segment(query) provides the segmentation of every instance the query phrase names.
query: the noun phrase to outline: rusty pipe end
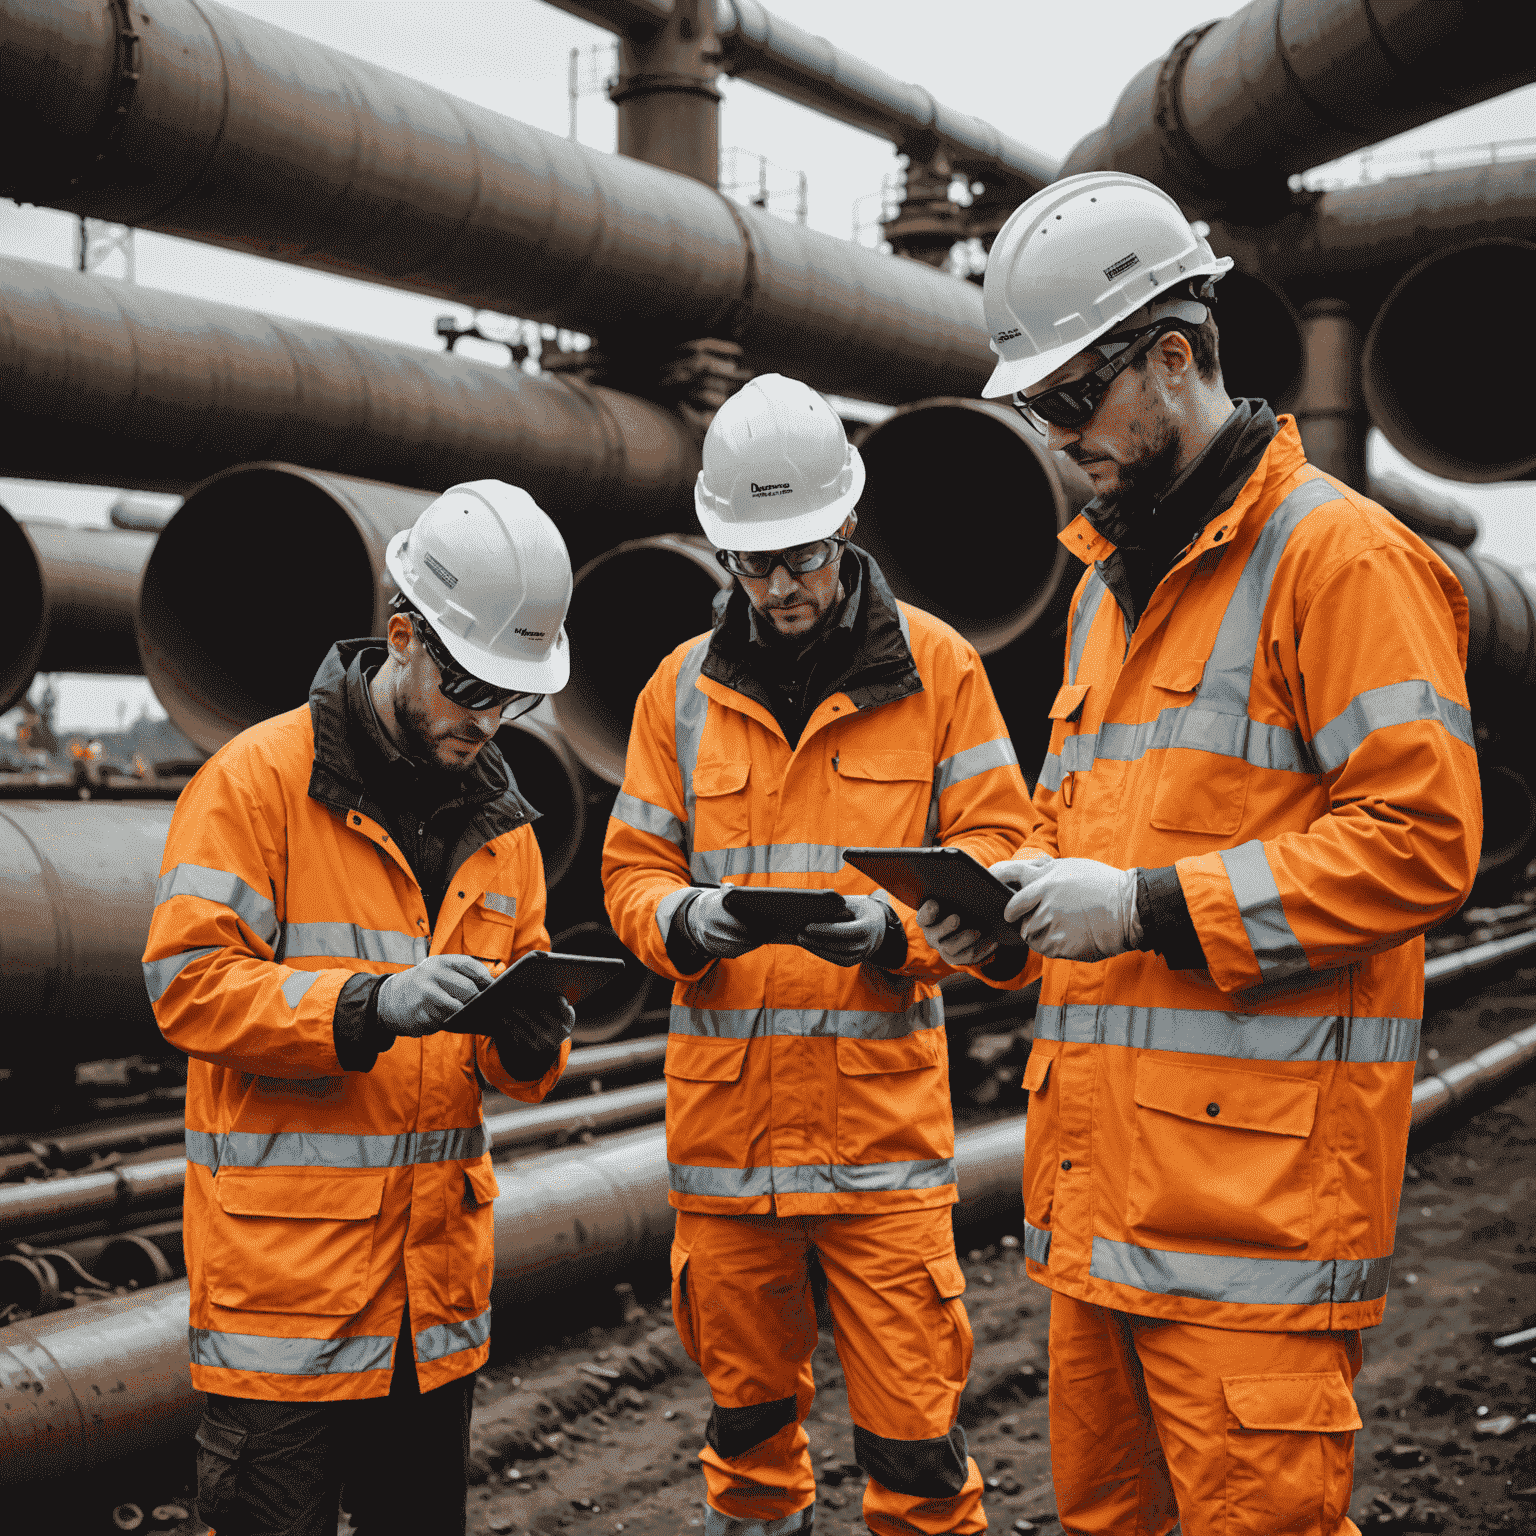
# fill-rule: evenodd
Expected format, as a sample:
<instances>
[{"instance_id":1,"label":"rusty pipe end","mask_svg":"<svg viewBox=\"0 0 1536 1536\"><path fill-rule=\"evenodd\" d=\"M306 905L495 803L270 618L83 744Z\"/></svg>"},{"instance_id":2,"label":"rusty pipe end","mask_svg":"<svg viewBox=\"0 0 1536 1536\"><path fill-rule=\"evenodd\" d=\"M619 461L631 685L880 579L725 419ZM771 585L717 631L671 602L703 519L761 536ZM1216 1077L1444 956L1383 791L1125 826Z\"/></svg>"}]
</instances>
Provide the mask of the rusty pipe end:
<instances>
[{"instance_id":1,"label":"rusty pipe end","mask_svg":"<svg viewBox=\"0 0 1536 1536\"><path fill-rule=\"evenodd\" d=\"M41 559L37 549L24 527L0 506L0 568L8 572L8 618L4 646L0 651L0 713L10 709L28 693L47 641L49 618Z\"/></svg>"}]
</instances>

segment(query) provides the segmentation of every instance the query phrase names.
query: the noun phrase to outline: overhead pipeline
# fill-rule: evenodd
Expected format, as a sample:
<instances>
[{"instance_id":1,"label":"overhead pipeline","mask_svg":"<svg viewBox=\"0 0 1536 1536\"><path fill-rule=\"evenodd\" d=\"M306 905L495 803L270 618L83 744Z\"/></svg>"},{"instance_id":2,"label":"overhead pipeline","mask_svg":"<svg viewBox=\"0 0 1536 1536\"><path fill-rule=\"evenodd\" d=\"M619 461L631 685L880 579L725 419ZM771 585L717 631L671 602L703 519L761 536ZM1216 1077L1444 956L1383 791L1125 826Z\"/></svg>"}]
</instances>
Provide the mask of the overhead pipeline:
<instances>
[{"instance_id":1,"label":"overhead pipeline","mask_svg":"<svg viewBox=\"0 0 1536 1536\"><path fill-rule=\"evenodd\" d=\"M202 1404L187 1375L188 1285L176 1282L0 1328L0 1379L11 1411L0 1416L0 1487L82 1473L99 1464L193 1434ZM586 1149L573 1147L496 1170L502 1190L494 1205L496 1244L492 1297L497 1305L524 1304L573 1285L605 1280L666 1256L673 1232L663 1131L645 1129ZM1024 1145L1023 1116L957 1135L955 1151L961 1199L955 1216L959 1224L988 1219L1017 1206Z\"/></svg>"},{"instance_id":2,"label":"overhead pipeline","mask_svg":"<svg viewBox=\"0 0 1536 1536\"><path fill-rule=\"evenodd\" d=\"M1530 305L1518 297L1536 286L1536 240L1496 239L1465 245L1433 255L1408 271L1387 296L1367 334L1362 357L1362 387L1372 420L1392 445L1419 468L1451 480L1484 483L1536 478L1536 437L1532 436L1527 359L1536 347L1536 326ZM1486 303L1498 308L1497 322L1484 323L1473 315Z\"/></svg>"},{"instance_id":3,"label":"overhead pipeline","mask_svg":"<svg viewBox=\"0 0 1536 1536\"><path fill-rule=\"evenodd\" d=\"M294 461L319 471L362 475L436 491L468 478L501 478L525 487L561 526L568 540L594 552L637 526L655 531L692 523L690 487L698 468L698 448L678 417L650 402L556 377L502 367L31 262L0 259L0 407L8 426L0 438L0 475L181 490L235 465L263 460Z\"/></svg>"},{"instance_id":4,"label":"overhead pipeline","mask_svg":"<svg viewBox=\"0 0 1536 1536\"><path fill-rule=\"evenodd\" d=\"M24 697L32 682L47 639L47 611L42 566L37 548L21 524L0 506L0 568L9 574L10 625L4 645L0 647L0 713L6 712Z\"/></svg>"},{"instance_id":5,"label":"overhead pipeline","mask_svg":"<svg viewBox=\"0 0 1536 1536\"><path fill-rule=\"evenodd\" d=\"M198 240L578 330L642 338L648 347L712 336L739 342L758 371L776 370L838 394L896 402L940 391L975 393L993 363L976 286L735 203L700 182L544 132L207 0L134 0L134 26L119 36L116 0L66 7L0 0L0 53L7 61L7 88L0 100L0 135L11 149L0 169L0 193L21 200Z\"/></svg>"},{"instance_id":6,"label":"overhead pipeline","mask_svg":"<svg viewBox=\"0 0 1536 1536\"><path fill-rule=\"evenodd\" d=\"M659 663L679 642L710 629L712 603L717 593L732 583L702 539L670 535L625 541L590 561L577 572L566 628L570 639L570 680L565 689L550 700L561 729L585 766L612 786L622 783L626 747L636 700Z\"/></svg>"},{"instance_id":7,"label":"overhead pipeline","mask_svg":"<svg viewBox=\"0 0 1536 1536\"><path fill-rule=\"evenodd\" d=\"M1490 7L1467 0L1399 0L1388 8L1375 0L1253 0L1232 15L1188 32L1164 55L1138 72L1122 92L1108 120L1071 149L1061 176L1102 168L1131 172L1158 183L1194 216L1225 215L1236 222L1263 223L1286 211L1288 177L1536 80L1536 60L1519 7Z\"/></svg>"}]
</instances>

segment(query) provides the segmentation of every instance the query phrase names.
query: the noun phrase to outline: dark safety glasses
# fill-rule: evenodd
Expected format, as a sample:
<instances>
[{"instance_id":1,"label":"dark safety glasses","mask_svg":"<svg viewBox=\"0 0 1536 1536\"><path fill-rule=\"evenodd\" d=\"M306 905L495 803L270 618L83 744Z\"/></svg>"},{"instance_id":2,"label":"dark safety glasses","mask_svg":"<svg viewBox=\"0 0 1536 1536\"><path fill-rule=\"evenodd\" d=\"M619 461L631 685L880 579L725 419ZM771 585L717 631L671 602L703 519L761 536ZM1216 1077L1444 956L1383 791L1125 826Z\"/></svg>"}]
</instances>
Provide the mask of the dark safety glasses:
<instances>
[{"instance_id":1,"label":"dark safety glasses","mask_svg":"<svg viewBox=\"0 0 1536 1536\"><path fill-rule=\"evenodd\" d=\"M779 551L736 551L721 549L715 550L715 557L722 567L733 575L764 579L770 576L777 565L782 563L791 575L804 575L820 570L835 560L849 540L846 536L835 534L826 538Z\"/></svg>"},{"instance_id":2,"label":"dark safety glasses","mask_svg":"<svg viewBox=\"0 0 1536 1536\"><path fill-rule=\"evenodd\" d=\"M506 711L524 704L531 708L542 698L543 694L499 688L465 671L456 664L428 622L417 613L406 612L440 676L439 691L452 703L473 712L480 712L496 708Z\"/></svg>"},{"instance_id":3,"label":"dark safety glasses","mask_svg":"<svg viewBox=\"0 0 1536 1536\"><path fill-rule=\"evenodd\" d=\"M1047 423L1072 430L1085 426L1097 410L1104 395L1115 379L1150 348L1156 340L1173 327L1150 328L1118 354L1087 375L1029 397L1020 392L1014 392L1012 403L1025 418L1042 431Z\"/></svg>"}]
</instances>

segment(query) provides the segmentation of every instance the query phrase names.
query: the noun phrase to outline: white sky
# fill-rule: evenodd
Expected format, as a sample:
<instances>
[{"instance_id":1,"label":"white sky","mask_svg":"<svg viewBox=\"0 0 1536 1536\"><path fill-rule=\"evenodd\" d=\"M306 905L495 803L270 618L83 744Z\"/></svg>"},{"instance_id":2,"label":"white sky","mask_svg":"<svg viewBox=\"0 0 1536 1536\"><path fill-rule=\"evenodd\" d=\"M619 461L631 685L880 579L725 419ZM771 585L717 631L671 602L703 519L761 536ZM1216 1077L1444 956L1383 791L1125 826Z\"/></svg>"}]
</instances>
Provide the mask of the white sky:
<instances>
[{"instance_id":1,"label":"white sky","mask_svg":"<svg viewBox=\"0 0 1536 1536\"><path fill-rule=\"evenodd\" d=\"M1126 80L1193 26L1240 7L1215 0L771 0L772 11L1041 149L1058 157L1105 119ZM568 125L567 80L571 48L611 44L611 36L536 0L239 0L235 8L564 136ZM138 283L438 349L432 325L450 304L150 233L135 236ZM891 145L742 82L726 80L720 144L758 151L787 172L808 172L810 224L848 238L855 200L871 195L899 168ZM1536 574L1536 485L1444 488L1478 513L1485 527L1480 549ZM1529 87L1401 136L1387 151L1468 145L1530 137L1536 120L1536 87ZM130 720L144 708L161 713L142 678L61 678L59 722L67 730L113 728L123 701ZM0 201L0 254L72 266L74 222L68 215ZM112 491L0 480L0 504L14 514L100 524L115 495ZM601 93L580 99L578 117L581 142L608 152L614 144L614 108ZM1406 464L1373 432L1372 466L1394 463L1425 484L1438 484ZM486 349L486 361L504 362L502 349Z\"/></svg>"}]
</instances>

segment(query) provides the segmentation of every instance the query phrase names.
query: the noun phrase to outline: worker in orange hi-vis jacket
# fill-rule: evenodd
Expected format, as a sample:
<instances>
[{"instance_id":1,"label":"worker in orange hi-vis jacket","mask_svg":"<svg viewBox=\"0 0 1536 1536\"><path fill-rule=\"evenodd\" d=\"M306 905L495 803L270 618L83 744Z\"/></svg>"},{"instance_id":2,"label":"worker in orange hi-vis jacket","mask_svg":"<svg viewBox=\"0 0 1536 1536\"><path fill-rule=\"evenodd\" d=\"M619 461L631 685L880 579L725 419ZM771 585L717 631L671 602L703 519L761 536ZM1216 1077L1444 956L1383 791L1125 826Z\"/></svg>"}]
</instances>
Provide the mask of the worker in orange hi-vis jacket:
<instances>
[{"instance_id":1,"label":"worker in orange hi-vis jacket","mask_svg":"<svg viewBox=\"0 0 1536 1536\"><path fill-rule=\"evenodd\" d=\"M1027 1087L1031 1092L1023 1183L1027 1272L1051 1290L1050 1391L1053 1476L1064 1530L1207 1536L1283 1532L1348 1533L1361 1330L1382 1320L1406 1144L1423 993L1423 931L1456 910L1471 888L1482 833L1478 776L1464 681L1468 603L1445 564L1378 505L1307 464L1295 423L1257 400L1228 400L1220 373L1212 285L1227 268L1162 191L1132 175L1093 172L1053 184L1014 212L991 251L984 299L999 363L985 393L1008 396L1090 475L1099 494L1061 537L1089 567L1073 601L1063 676L1029 834L996 872L1020 888L1007 910L1044 964ZM928 902L919 913L929 940L957 964L985 961L989 948Z\"/></svg>"},{"instance_id":2,"label":"worker in orange hi-vis jacket","mask_svg":"<svg viewBox=\"0 0 1536 1536\"><path fill-rule=\"evenodd\" d=\"M857 1459L868 1475L863 1517L882 1536L982 1531L982 1481L956 1417L972 1349L949 1213L957 1194L940 979L952 969L924 942L914 920L841 858L845 846L950 844L989 864L1019 845L1031 819L1026 790L977 652L948 626L894 598L875 561L850 543L865 472L830 405L803 384L770 374L752 381L720 409L706 436L695 510L734 586L717 599L713 628L667 655L640 695L602 862L607 904L617 934L650 967L676 981L666 1061L675 1317L686 1348L705 1373L714 1400L703 1452L707 1536L809 1533L814 1518L815 1481L804 1422L814 1394L810 1360L818 1337L809 1271L820 1260L848 1389ZM727 884L840 892L846 916L765 939L726 905Z\"/></svg>"},{"instance_id":3,"label":"worker in orange hi-vis jacket","mask_svg":"<svg viewBox=\"0 0 1536 1536\"><path fill-rule=\"evenodd\" d=\"M481 1110L482 1080L521 1100L541 1100L563 1071L574 1014L562 998L510 1016L487 1036L441 1028L515 956L548 946L543 868L526 803L492 739L502 722L564 686L570 666L563 624L573 582L561 535L525 491L492 480L454 486L389 543L387 566L399 589L384 639L340 641L319 666L307 705L245 729L204 765L180 797L169 833L143 970L163 1034L189 1057L185 1214L193 1385L209 1395L198 1435L199 1510L221 1535L335 1536L340 1497L359 1536L463 1536L471 1387L489 1348L495 1182Z\"/></svg>"}]
</instances>

